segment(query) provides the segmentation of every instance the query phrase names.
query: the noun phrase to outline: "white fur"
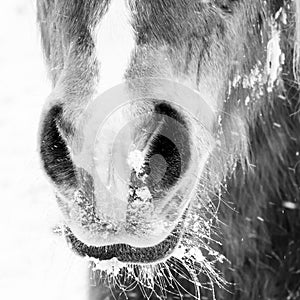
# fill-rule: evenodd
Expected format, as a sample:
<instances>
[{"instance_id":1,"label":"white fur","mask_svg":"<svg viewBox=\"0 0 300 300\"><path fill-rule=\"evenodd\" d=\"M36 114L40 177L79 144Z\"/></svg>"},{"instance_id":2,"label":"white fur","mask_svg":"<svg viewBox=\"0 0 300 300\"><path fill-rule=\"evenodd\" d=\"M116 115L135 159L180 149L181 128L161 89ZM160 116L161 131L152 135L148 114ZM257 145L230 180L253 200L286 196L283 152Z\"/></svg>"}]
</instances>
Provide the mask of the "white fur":
<instances>
[{"instance_id":1,"label":"white fur","mask_svg":"<svg viewBox=\"0 0 300 300\"><path fill-rule=\"evenodd\" d=\"M134 31L131 24L131 19L130 10L127 3L127 0L112 0L105 15L103 17L95 31L96 47L96 54L100 67L100 80L98 88L98 94L102 93L108 89L122 82L126 70L129 64L132 51L134 49L135 43Z\"/></svg>"}]
</instances>

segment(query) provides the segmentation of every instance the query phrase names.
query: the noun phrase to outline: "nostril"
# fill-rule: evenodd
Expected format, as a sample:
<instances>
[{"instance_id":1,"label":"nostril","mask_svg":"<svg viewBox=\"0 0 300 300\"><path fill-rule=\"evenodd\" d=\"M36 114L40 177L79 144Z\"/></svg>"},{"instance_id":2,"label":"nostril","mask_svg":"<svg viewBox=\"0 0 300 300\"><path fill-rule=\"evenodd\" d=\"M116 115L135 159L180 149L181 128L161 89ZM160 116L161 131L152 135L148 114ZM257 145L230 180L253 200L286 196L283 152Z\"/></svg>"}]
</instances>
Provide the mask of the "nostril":
<instances>
[{"instance_id":1,"label":"nostril","mask_svg":"<svg viewBox=\"0 0 300 300\"><path fill-rule=\"evenodd\" d=\"M159 182L163 178L166 173L168 166L167 162L165 158L162 154L155 153L150 158L146 157L145 169L145 173L153 180L153 184Z\"/></svg>"},{"instance_id":2,"label":"nostril","mask_svg":"<svg viewBox=\"0 0 300 300\"><path fill-rule=\"evenodd\" d=\"M182 114L176 109L167 102L165 101L161 101L155 105L155 113L160 114L167 116L172 119L180 123L184 126L186 127L186 123Z\"/></svg>"},{"instance_id":3,"label":"nostril","mask_svg":"<svg viewBox=\"0 0 300 300\"><path fill-rule=\"evenodd\" d=\"M160 133L154 140L149 153L147 156L148 157L149 175L148 180L150 184L159 185L163 186L164 188L168 188L172 186L176 183L179 178L181 174L181 170L182 160L180 150L176 144L172 140L165 136Z\"/></svg>"},{"instance_id":4,"label":"nostril","mask_svg":"<svg viewBox=\"0 0 300 300\"><path fill-rule=\"evenodd\" d=\"M190 136L187 125L182 114L175 108L165 101L159 101L155 100L155 113L153 116L154 122L158 124L152 138L148 141L149 145L145 154L145 156L142 171L136 174L137 179L142 179L153 196L157 198L161 197L170 188L174 186L182 175L184 174L188 167L191 155L190 144Z\"/></svg>"},{"instance_id":5,"label":"nostril","mask_svg":"<svg viewBox=\"0 0 300 300\"><path fill-rule=\"evenodd\" d=\"M65 184L69 186L76 186L76 173L75 168L70 157L70 154L66 142L62 136L60 129L66 132L70 131L68 125L63 122L62 115L62 111L63 111L61 106L56 105L51 108L48 112L42 123L40 141L40 153L44 169L53 182L58 185Z\"/></svg>"}]
</instances>

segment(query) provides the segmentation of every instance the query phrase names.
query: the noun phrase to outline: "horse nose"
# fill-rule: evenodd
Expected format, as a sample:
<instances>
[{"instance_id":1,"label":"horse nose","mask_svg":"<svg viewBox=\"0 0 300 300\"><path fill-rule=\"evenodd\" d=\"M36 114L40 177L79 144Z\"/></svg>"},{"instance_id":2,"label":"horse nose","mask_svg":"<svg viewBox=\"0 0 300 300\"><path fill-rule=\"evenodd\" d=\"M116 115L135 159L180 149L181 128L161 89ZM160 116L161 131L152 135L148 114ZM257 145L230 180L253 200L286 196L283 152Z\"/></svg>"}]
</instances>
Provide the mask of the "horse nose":
<instances>
[{"instance_id":1,"label":"horse nose","mask_svg":"<svg viewBox=\"0 0 300 300\"><path fill-rule=\"evenodd\" d=\"M140 220L149 220L153 214L155 209L153 202L164 197L168 192L178 181L188 167L190 156L190 145L188 129L183 118L177 110L169 104L155 99L146 100L152 104L152 110L141 114L136 114L134 118L124 120L125 107L117 110L107 118L103 127L99 130L94 144L93 157L95 168L94 175L97 179L96 190L97 208L99 213L104 216L106 215L115 220L128 222L129 220L140 223Z\"/></svg>"},{"instance_id":2,"label":"horse nose","mask_svg":"<svg viewBox=\"0 0 300 300\"><path fill-rule=\"evenodd\" d=\"M80 138L80 147L75 148L72 154L73 161L77 168L83 168L93 179L93 199L90 203L97 216L94 228L99 234L95 234L89 244L110 244L125 243L140 247L151 246L165 239L175 227L185 210L194 191L198 174L202 169L212 145L208 130L204 126L195 128L191 125L195 117L191 116L190 109L185 109L183 99L188 99L186 107L193 107L193 101L199 101L199 95L167 81L155 80L149 87L149 79L141 86L139 81L134 87L133 92L125 85L119 86L101 95L91 103L83 115L79 134ZM207 109L203 104L204 110L200 110L202 122L208 126L211 119ZM195 141L196 130L198 135L202 136L202 140Z\"/></svg>"},{"instance_id":3,"label":"horse nose","mask_svg":"<svg viewBox=\"0 0 300 300\"><path fill-rule=\"evenodd\" d=\"M134 246L142 247L154 245L162 241L175 226L178 215L166 220L164 213L168 216L168 210L164 209L169 192L174 188L187 169L190 161L190 138L188 128L183 116L175 106L158 99L142 99L137 103L120 106L108 115L101 124L91 122L98 128L91 128L83 132L89 134L94 131L94 135L91 141L87 141L89 146L83 145L84 157L80 157L81 161L75 158L76 165L85 163L85 166L81 165L93 178L94 190L94 203L96 216L107 228L101 228L101 232L106 231L106 239L101 238L101 243L106 244L128 243ZM92 117L96 119L97 111L95 110ZM136 112L131 111L134 105ZM142 112L138 112L140 108L144 108ZM92 240L91 244L95 244L96 240Z\"/></svg>"}]
</instances>

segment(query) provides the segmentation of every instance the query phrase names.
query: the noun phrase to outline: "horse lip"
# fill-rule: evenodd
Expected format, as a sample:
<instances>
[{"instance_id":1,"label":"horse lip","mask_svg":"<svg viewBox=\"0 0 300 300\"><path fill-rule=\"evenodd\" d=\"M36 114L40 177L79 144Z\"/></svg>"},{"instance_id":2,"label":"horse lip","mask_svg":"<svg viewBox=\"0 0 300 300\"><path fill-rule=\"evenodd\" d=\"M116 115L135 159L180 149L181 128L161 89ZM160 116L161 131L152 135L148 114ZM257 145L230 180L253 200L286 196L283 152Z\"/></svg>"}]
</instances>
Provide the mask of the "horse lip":
<instances>
[{"instance_id":1,"label":"horse lip","mask_svg":"<svg viewBox=\"0 0 300 300\"><path fill-rule=\"evenodd\" d=\"M156 245L148 247L134 247L127 244L116 244L104 246L96 246L88 245L79 240L72 232L69 227L65 227L65 237L72 250L80 256L89 257L97 259L101 261L105 260L109 260L113 258L117 258L120 262L140 264L144 264L153 263L164 259L170 256L173 251L176 247L179 242L183 225L183 216L171 233L161 242Z\"/></svg>"}]
</instances>

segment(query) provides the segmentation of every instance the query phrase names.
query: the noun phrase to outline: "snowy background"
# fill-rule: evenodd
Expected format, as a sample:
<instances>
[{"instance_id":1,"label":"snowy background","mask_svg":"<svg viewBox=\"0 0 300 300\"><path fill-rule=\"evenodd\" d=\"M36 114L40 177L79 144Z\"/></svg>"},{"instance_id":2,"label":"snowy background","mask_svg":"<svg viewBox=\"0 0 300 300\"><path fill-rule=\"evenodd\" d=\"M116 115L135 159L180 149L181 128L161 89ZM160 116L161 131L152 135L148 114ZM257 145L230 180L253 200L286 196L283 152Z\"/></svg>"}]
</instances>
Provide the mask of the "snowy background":
<instances>
[{"instance_id":1,"label":"snowy background","mask_svg":"<svg viewBox=\"0 0 300 300\"><path fill-rule=\"evenodd\" d=\"M66 246L62 238L53 234L52 229L59 220L59 214L50 185L46 180L41 171L37 149L37 133L41 109L50 91L50 84L47 77L40 47L39 36L35 19L35 2L31 0L2 0L0 4L0 132L1 139L0 172L0 199L1 203L0 220L0 299L84 299L85 288L82 286L87 278L85 262L75 256Z\"/></svg>"}]
</instances>

